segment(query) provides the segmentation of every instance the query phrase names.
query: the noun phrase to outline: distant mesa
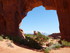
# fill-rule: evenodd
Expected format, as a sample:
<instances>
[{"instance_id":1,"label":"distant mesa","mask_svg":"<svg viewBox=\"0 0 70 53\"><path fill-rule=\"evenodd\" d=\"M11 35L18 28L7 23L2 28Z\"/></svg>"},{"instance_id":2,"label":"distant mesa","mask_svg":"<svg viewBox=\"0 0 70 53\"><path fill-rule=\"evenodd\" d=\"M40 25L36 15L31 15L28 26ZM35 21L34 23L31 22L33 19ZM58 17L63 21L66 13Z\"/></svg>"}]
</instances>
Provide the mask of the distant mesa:
<instances>
[{"instance_id":1,"label":"distant mesa","mask_svg":"<svg viewBox=\"0 0 70 53\"><path fill-rule=\"evenodd\" d=\"M55 39L60 39L61 38L60 33L54 33L48 36Z\"/></svg>"}]
</instances>

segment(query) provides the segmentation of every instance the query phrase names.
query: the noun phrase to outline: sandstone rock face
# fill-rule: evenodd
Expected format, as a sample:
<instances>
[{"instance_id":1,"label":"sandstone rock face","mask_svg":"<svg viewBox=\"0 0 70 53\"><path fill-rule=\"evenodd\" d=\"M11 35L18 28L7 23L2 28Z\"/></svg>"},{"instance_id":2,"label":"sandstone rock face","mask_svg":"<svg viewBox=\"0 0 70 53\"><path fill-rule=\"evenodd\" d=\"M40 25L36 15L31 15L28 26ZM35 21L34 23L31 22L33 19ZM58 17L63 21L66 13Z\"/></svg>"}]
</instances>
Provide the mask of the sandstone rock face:
<instances>
[{"instance_id":1,"label":"sandstone rock face","mask_svg":"<svg viewBox=\"0 0 70 53\"><path fill-rule=\"evenodd\" d=\"M13 35L19 35L19 25L24 17L26 16L28 12L32 10L34 8L42 5L43 6L47 9L52 10L57 10L58 17L60 26L60 30L62 39L64 39L68 41L70 41L70 9L69 4L70 6L70 0L0 0L0 34Z\"/></svg>"}]
</instances>

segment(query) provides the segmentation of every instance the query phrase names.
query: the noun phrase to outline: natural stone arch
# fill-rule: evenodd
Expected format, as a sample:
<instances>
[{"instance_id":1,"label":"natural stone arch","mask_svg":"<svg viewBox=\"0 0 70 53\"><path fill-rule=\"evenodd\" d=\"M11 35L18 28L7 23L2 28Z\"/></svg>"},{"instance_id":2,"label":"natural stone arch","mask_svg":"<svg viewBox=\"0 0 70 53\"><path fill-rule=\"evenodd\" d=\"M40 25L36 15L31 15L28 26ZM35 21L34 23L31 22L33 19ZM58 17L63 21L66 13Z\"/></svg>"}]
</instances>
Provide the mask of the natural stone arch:
<instances>
[{"instance_id":1,"label":"natural stone arch","mask_svg":"<svg viewBox=\"0 0 70 53\"><path fill-rule=\"evenodd\" d=\"M28 12L29 11L38 6L39 6L43 5L46 9L53 10L57 10L58 17L60 26L60 30L62 39L64 39L68 41L70 41L70 27L69 29L70 25L70 9L69 4L70 6L70 0L0 0L0 34L15 35L20 35L19 26L19 25L24 17L25 17Z\"/></svg>"}]
</instances>

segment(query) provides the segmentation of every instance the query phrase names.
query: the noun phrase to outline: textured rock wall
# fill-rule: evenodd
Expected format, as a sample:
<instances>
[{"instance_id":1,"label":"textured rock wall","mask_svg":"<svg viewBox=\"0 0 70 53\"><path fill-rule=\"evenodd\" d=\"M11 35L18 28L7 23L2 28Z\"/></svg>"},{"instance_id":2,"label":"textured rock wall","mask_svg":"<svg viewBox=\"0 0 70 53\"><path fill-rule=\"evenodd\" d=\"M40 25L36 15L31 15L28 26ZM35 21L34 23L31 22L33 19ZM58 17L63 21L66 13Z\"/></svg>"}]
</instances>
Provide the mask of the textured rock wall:
<instances>
[{"instance_id":1,"label":"textured rock wall","mask_svg":"<svg viewBox=\"0 0 70 53\"><path fill-rule=\"evenodd\" d=\"M62 39L64 39L68 41L70 41L70 0L57 0L57 11L59 19L60 28L61 34Z\"/></svg>"},{"instance_id":2,"label":"textured rock wall","mask_svg":"<svg viewBox=\"0 0 70 53\"><path fill-rule=\"evenodd\" d=\"M60 28L62 39L64 39L68 41L70 41L70 9L69 4L70 6L70 0L0 0L0 34L13 35L20 35L19 26L19 25L24 17L26 16L28 12L32 10L33 8L43 5L46 9L53 10L57 10L57 12L59 19L58 17L59 20Z\"/></svg>"}]
</instances>

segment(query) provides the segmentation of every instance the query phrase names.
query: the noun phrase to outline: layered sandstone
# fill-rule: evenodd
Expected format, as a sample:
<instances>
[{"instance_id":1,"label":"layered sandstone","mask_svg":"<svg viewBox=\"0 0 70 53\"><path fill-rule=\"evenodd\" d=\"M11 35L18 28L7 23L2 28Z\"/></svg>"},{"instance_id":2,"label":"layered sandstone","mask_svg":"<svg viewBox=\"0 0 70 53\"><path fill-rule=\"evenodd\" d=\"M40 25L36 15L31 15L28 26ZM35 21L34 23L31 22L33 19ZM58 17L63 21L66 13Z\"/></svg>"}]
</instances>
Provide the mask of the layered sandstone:
<instances>
[{"instance_id":1,"label":"layered sandstone","mask_svg":"<svg viewBox=\"0 0 70 53\"><path fill-rule=\"evenodd\" d=\"M26 16L28 12L32 10L34 8L42 5L43 6L47 9L52 10L57 10L58 17L60 26L60 30L62 39L64 39L68 41L70 41L70 9L69 4L70 6L70 0L0 0L0 34L13 35L20 35L19 25L24 17Z\"/></svg>"}]
</instances>

